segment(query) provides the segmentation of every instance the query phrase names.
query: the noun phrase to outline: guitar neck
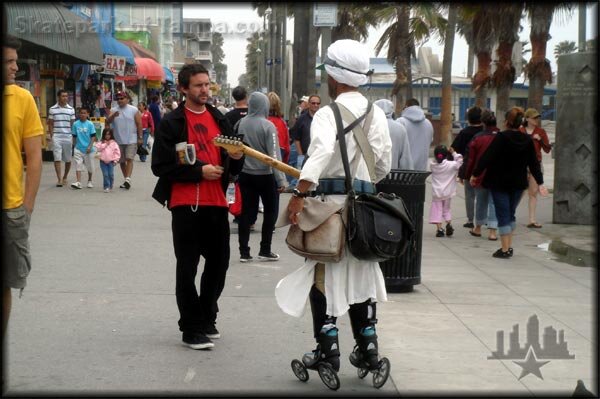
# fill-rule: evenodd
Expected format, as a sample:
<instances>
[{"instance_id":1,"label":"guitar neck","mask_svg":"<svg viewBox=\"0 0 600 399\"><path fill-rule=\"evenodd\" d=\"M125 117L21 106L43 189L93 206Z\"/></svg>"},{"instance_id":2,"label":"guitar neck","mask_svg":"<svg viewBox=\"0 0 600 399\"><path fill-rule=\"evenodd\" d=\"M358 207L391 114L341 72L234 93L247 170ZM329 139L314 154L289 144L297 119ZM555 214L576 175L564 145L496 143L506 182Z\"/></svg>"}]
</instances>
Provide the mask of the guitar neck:
<instances>
[{"instance_id":1,"label":"guitar neck","mask_svg":"<svg viewBox=\"0 0 600 399\"><path fill-rule=\"evenodd\" d=\"M218 136L213 141L215 145L224 148L228 151L233 152L237 152L242 151L244 154L270 166L282 172L295 178L299 178L301 171L284 163L261 152L255 150L243 144L241 141L222 136Z\"/></svg>"}]
</instances>

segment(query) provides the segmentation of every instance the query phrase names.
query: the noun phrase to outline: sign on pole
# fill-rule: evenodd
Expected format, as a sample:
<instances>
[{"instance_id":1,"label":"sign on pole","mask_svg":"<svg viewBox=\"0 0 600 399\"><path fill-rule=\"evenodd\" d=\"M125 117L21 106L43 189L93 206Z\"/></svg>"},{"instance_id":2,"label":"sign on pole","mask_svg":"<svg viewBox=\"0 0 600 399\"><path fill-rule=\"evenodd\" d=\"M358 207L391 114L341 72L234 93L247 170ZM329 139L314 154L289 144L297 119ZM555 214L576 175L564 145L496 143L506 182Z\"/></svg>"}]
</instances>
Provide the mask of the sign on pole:
<instances>
[{"instance_id":1,"label":"sign on pole","mask_svg":"<svg viewBox=\"0 0 600 399\"><path fill-rule=\"evenodd\" d=\"M313 26L318 27L334 27L338 25L337 20L337 3L315 3L313 13Z\"/></svg>"}]
</instances>

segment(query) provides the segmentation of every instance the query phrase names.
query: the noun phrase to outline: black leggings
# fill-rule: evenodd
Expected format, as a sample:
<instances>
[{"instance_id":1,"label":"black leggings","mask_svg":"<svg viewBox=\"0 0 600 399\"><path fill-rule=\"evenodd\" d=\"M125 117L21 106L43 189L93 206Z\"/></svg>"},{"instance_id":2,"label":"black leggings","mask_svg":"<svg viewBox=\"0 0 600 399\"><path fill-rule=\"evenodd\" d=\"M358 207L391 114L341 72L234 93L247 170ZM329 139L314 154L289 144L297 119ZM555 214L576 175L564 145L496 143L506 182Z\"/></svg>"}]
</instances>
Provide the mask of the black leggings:
<instances>
[{"instance_id":1,"label":"black leggings","mask_svg":"<svg viewBox=\"0 0 600 399\"><path fill-rule=\"evenodd\" d=\"M358 339L363 328L373 325L376 321L376 303L369 300L362 303L350 305L349 313L354 339ZM326 314L326 296L318 290L315 285L312 285L309 295L313 320L313 327L314 337L317 337L323 325L330 323L335 324L336 318ZM371 313L369 316L369 306L371 309Z\"/></svg>"}]
</instances>

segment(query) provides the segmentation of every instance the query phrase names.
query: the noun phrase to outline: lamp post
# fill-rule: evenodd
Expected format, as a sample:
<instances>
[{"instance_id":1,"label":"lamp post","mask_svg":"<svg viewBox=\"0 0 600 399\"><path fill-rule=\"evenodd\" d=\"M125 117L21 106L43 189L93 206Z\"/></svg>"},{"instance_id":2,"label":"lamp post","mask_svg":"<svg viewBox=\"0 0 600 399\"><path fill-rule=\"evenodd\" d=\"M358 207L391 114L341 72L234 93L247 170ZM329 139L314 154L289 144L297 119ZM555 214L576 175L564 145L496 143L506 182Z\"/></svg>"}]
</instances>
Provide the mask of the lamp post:
<instances>
[{"instance_id":1,"label":"lamp post","mask_svg":"<svg viewBox=\"0 0 600 399\"><path fill-rule=\"evenodd\" d=\"M272 35L272 31L271 20L272 10L270 6L265 10L265 16L266 16L269 33L267 41L266 59L265 66L265 84L267 87L267 91L271 90L270 84L271 80L271 76L273 72L272 68L272 41L271 39Z\"/></svg>"},{"instance_id":2,"label":"lamp post","mask_svg":"<svg viewBox=\"0 0 600 399\"><path fill-rule=\"evenodd\" d=\"M261 51L260 47L256 49L256 53L257 81L257 91L261 91L261 78L260 80L261 74L261 55L262 51ZM261 46L260 45L260 42L258 42L258 46Z\"/></svg>"}]
</instances>

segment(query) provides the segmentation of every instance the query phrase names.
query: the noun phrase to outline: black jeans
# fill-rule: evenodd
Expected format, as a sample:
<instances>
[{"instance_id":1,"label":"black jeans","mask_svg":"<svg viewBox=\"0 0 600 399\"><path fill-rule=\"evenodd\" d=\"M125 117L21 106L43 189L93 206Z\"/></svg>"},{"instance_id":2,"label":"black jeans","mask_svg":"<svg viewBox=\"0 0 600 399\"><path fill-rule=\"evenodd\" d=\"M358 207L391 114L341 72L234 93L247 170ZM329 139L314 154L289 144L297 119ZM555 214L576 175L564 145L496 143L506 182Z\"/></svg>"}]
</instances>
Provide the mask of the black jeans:
<instances>
[{"instance_id":1,"label":"black jeans","mask_svg":"<svg viewBox=\"0 0 600 399\"><path fill-rule=\"evenodd\" d=\"M239 231L239 246L240 254L250 255L250 248L248 245L250 233L250 226L256 219L258 211L259 197L262 199L264 209L263 216L263 222L261 230L261 234L260 253L270 254L273 231L276 221L278 213L279 197L277 190L277 184L273 175L253 175L245 173L240 173L238 180L242 198L242 211L238 225Z\"/></svg>"},{"instance_id":2,"label":"black jeans","mask_svg":"<svg viewBox=\"0 0 600 399\"><path fill-rule=\"evenodd\" d=\"M176 273L176 298L180 314L179 325L180 330L186 332L202 332L206 326L216 322L218 307L217 302L224 287L226 275L229 264L230 249L229 244L230 235L228 217L228 209L223 207L199 207L194 213L189 206L179 206L172 209L172 227L174 251L177 260ZM206 260L200 280L200 294L198 294L195 281L201 255Z\"/></svg>"}]
</instances>

